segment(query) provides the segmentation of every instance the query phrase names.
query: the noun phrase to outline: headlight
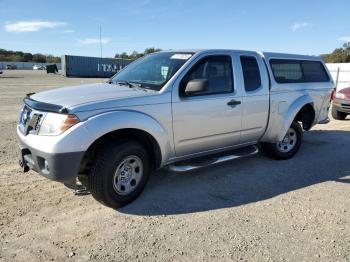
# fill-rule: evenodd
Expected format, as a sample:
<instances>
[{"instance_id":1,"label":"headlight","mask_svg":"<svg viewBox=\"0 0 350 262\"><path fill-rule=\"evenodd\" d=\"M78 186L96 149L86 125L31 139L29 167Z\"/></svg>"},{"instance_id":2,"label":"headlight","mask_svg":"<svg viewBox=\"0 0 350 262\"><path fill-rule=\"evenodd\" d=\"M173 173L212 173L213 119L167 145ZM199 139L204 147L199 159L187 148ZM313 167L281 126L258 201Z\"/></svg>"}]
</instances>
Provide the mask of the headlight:
<instances>
[{"instance_id":1,"label":"headlight","mask_svg":"<svg viewBox=\"0 0 350 262\"><path fill-rule=\"evenodd\" d=\"M336 98L339 99L344 99L342 100L346 99L346 96L342 93L337 92L335 95Z\"/></svg>"},{"instance_id":2,"label":"headlight","mask_svg":"<svg viewBox=\"0 0 350 262\"><path fill-rule=\"evenodd\" d=\"M38 135L48 135L53 136L58 135L62 133L74 125L80 122L80 121L76 115L72 114L67 114L69 115L54 113L47 113L42 122L39 130Z\"/></svg>"}]
</instances>

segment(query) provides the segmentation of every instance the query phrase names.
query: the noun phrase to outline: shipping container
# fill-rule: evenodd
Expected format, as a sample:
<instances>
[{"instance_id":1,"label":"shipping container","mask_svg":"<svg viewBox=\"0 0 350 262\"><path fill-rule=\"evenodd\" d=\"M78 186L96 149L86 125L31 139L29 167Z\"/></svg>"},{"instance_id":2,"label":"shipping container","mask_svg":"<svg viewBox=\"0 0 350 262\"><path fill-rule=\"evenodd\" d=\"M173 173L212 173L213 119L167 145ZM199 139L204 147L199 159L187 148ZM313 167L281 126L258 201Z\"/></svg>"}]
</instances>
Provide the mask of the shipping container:
<instances>
[{"instance_id":1,"label":"shipping container","mask_svg":"<svg viewBox=\"0 0 350 262\"><path fill-rule=\"evenodd\" d=\"M69 77L94 77L109 78L115 74L131 62L133 60L126 59L104 58L92 57L78 56L64 55L61 60L62 66L62 75Z\"/></svg>"}]
</instances>

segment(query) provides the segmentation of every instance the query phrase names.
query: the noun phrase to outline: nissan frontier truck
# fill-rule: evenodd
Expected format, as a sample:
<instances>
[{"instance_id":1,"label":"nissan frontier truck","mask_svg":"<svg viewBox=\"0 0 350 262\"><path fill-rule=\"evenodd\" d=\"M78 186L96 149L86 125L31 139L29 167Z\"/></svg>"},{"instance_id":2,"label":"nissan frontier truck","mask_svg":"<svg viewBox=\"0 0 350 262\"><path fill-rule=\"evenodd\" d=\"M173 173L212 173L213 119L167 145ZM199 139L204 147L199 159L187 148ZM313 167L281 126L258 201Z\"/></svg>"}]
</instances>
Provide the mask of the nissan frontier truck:
<instances>
[{"instance_id":1,"label":"nissan frontier truck","mask_svg":"<svg viewBox=\"0 0 350 262\"><path fill-rule=\"evenodd\" d=\"M109 207L118 208L131 202L142 192L152 171L165 167L176 172L184 172L238 158L253 155L261 149L270 157L280 160L289 159L297 153L302 143L303 133L319 123L327 123L331 92L335 84L320 57L275 53L231 50L182 50L153 53L135 61L112 77L108 82L62 88L26 95L17 128L21 153L20 164L24 171L33 170L52 180L70 184L80 180L88 189L94 198Z\"/></svg>"}]
</instances>

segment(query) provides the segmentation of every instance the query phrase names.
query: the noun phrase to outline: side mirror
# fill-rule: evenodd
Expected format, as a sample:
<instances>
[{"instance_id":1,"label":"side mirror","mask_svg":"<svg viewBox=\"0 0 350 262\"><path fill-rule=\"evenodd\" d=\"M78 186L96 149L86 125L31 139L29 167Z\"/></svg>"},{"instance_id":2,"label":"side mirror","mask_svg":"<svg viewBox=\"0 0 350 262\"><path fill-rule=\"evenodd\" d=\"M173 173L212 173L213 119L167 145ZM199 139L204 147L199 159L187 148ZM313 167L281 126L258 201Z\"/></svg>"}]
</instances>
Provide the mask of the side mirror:
<instances>
[{"instance_id":1,"label":"side mirror","mask_svg":"<svg viewBox=\"0 0 350 262\"><path fill-rule=\"evenodd\" d=\"M189 81L186 86L185 90L185 94L188 95L192 95L199 94L208 90L208 80L206 79L194 79L190 81Z\"/></svg>"}]
</instances>

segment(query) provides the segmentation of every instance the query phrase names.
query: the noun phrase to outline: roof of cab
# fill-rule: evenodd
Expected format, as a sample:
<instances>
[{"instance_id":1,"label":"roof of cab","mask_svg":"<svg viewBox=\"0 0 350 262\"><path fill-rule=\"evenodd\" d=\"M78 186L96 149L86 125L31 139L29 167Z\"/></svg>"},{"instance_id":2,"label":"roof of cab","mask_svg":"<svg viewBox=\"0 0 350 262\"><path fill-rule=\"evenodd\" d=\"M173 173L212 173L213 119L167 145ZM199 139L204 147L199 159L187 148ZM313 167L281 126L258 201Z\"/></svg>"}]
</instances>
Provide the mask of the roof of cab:
<instances>
[{"instance_id":1,"label":"roof of cab","mask_svg":"<svg viewBox=\"0 0 350 262\"><path fill-rule=\"evenodd\" d=\"M257 52L261 54L267 60L276 58L277 59L287 59L302 60L306 60L319 61L323 60L318 56L304 55L292 54L284 53L266 52Z\"/></svg>"},{"instance_id":2,"label":"roof of cab","mask_svg":"<svg viewBox=\"0 0 350 262\"><path fill-rule=\"evenodd\" d=\"M321 60L320 56L303 55L286 53L268 52L249 50L229 49L181 49L177 50L165 50L160 52L168 52L185 53L183 52L190 53L201 53L217 51L226 52L233 52L231 51L238 52L253 52L257 53L261 56L268 60L269 59L275 58L282 59L290 59L311 60Z\"/></svg>"}]
</instances>

